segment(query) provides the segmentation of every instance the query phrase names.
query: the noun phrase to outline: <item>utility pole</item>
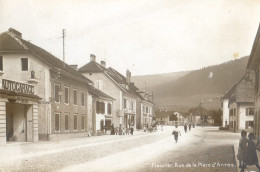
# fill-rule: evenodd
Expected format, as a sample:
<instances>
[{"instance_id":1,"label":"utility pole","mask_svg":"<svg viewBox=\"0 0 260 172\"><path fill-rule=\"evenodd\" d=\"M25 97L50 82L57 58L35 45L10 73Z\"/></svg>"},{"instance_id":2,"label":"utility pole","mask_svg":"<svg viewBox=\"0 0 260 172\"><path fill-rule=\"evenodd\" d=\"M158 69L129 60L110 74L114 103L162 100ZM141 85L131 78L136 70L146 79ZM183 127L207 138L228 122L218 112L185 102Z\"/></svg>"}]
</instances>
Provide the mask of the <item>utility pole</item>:
<instances>
[{"instance_id":1,"label":"utility pole","mask_svg":"<svg viewBox=\"0 0 260 172\"><path fill-rule=\"evenodd\" d=\"M65 34L65 29L62 29L62 33L63 43L63 55L64 69L65 67L65 38L66 34L65 36L66 32Z\"/></svg>"}]
</instances>

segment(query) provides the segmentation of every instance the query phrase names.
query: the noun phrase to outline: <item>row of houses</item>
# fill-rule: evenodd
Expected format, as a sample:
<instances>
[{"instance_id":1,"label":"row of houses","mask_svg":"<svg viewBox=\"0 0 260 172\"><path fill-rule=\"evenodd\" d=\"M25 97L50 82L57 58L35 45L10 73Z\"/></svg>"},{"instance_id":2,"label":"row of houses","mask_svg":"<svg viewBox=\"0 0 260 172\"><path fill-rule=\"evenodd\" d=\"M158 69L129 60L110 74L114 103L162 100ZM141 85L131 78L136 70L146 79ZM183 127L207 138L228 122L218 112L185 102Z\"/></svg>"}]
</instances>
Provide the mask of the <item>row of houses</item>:
<instances>
[{"instance_id":1,"label":"row of houses","mask_svg":"<svg viewBox=\"0 0 260 172\"><path fill-rule=\"evenodd\" d=\"M239 132L244 129L253 131L256 135L259 141L260 137L260 115L259 111L260 107L259 88L259 82L260 60L260 43L259 45L260 37L260 26L257 32L253 46L250 54L246 70L246 72L242 78L223 95L221 99L222 121L222 127L228 127L235 132Z\"/></svg>"},{"instance_id":2,"label":"row of houses","mask_svg":"<svg viewBox=\"0 0 260 172\"><path fill-rule=\"evenodd\" d=\"M10 141L27 142L36 142L39 140L54 140L67 139L77 137L85 137L90 135L94 135L108 127L112 126L138 129L143 127L144 125L152 123L154 105L149 96L145 92L141 92L131 81L131 72L127 70L126 77L111 67L106 67L106 61L97 62L95 55L90 55L90 62L78 69L76 65L69 65L62 61L43 49L22 38L22 33L12 28L0 35L0 122L0 145Z\"/></svg>"},{"instance_id":3,"label":"row of houses","mask_svg":"<svg viewBox=\"0 0 260 172\"><path fill-rule=\"evenodd\" d=\"M160 111L155 113L155 121L160 125L183 125L187 124L198 125L214 125L214 120L212 115L203 107L202 108L201 102L197 107L193 108L192 108L186 113L182 113L174 111L170 111L164 110L166 111Z\"/></svg>"}]
</instances>

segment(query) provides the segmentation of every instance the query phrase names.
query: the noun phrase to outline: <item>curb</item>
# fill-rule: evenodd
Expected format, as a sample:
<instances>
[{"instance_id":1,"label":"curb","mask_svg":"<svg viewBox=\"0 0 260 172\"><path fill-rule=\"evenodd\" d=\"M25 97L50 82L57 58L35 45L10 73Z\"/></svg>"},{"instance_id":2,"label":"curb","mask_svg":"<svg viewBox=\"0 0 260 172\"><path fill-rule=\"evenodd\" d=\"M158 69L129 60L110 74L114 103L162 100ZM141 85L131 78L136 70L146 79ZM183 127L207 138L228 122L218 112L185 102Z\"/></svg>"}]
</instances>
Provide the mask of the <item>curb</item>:
<instances>
[{"instance_id":1,"label":"curb","mask_svg":"<svg viewBox=\"0 0 260 172\"><path fill-rule=\"evenodd\" d=\"M233 145L233 149L234 153L233 151L234 155L235 162L236 164L235 163L237 170L237 172L239 172L240 171L239 166L239 162L236 157L238 148L238 145Z\"/></svg>"}]
</instances>

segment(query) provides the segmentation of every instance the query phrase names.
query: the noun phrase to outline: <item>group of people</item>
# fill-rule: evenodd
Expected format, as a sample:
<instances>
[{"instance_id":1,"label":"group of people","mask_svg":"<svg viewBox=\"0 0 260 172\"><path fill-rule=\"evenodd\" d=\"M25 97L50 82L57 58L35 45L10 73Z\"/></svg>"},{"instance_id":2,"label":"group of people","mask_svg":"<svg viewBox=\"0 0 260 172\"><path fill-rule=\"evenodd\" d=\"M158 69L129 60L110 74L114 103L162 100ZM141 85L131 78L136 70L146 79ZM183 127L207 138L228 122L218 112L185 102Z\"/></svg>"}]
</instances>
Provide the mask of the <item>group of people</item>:
<instances>
[{"instance_id":1,"label":"group of people","mask_svg":"<svg viewBox=\"0 0 260 172\"><path fill-rule=\"evenodd\" d=\"M131 127L127 128L129 127L125 128L123 126L122 128L121 123L119 127L114 127L114 126L112 123L111 130L111 135L131 135L129 134L133 135L134 131L134 129L133 127L129 128Z\"/></svg>"},{"instance_id":2,"label":"group of people","mask_svg":"<svg viewBox=\"0 0 260 172\"><path fill-rule=\"evenodd\" d=\"M248 135L248 139L246 138L247 136L247 132L244 130L242 130L241 135L241 140L240 138L239 144L237 158L239 161L239 169L240 167L242 172L243 172L247 165L255 165L258 169L260 172L260 168L258 163L258 159L256 151L257 147L259 143L258 141L257 144L255 144L254 139L255 139L255 135L253 133L249 133Z\"/></svg>"},{"instance_id":3,"label":"group of people","mask_svg":"<svg viewBox=\"0 0 260 172\"><path fill-rule=\"evenodd\" d=\"M187 130L188 127L190 132L191 130L191 123L189 123L187 127L187 124L184 125L184 130L186 134Z\"/></svg>"},{"instance_id":4,"label":"group of people","mask_svg":"<svg viewBox=\"0 0 260 172\"><path fill-rule=\"evenodd\" d=\"M175 127L172 133L172 135L174 135L175 142L177 143L178 141L178 136L181 136L181 133L178 128L178 125L175 125ZM187 127L187 124L184 125L184 130L186 134L188 127L190 132L191 131L191 127L192 125L190 122ZM193 128L195 128L194 124L193 123Z\"/></svg>"}]
</instances>

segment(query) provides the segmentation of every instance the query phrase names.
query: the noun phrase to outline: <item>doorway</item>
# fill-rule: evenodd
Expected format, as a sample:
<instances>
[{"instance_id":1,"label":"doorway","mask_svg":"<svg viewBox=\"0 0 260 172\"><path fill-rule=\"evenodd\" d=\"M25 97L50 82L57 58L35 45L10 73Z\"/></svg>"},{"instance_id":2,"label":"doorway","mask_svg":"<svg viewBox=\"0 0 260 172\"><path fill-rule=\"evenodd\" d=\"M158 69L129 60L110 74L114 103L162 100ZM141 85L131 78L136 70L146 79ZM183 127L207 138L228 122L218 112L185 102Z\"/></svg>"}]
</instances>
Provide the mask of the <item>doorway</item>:
<instances>
[{"instance_id":1,"label":"doorway","mask_svg":"<svg viewBox=\"0 0 260 172\"><path fill-rule=\"evenodd\" d=\"M11 142L24 142L28 141L31 142L32 140L33 133L32 130L32 122L33 124L32 117L32 105L21 104L15 103L6 103L6 141Z\"/></svg>"}]
</instances>

